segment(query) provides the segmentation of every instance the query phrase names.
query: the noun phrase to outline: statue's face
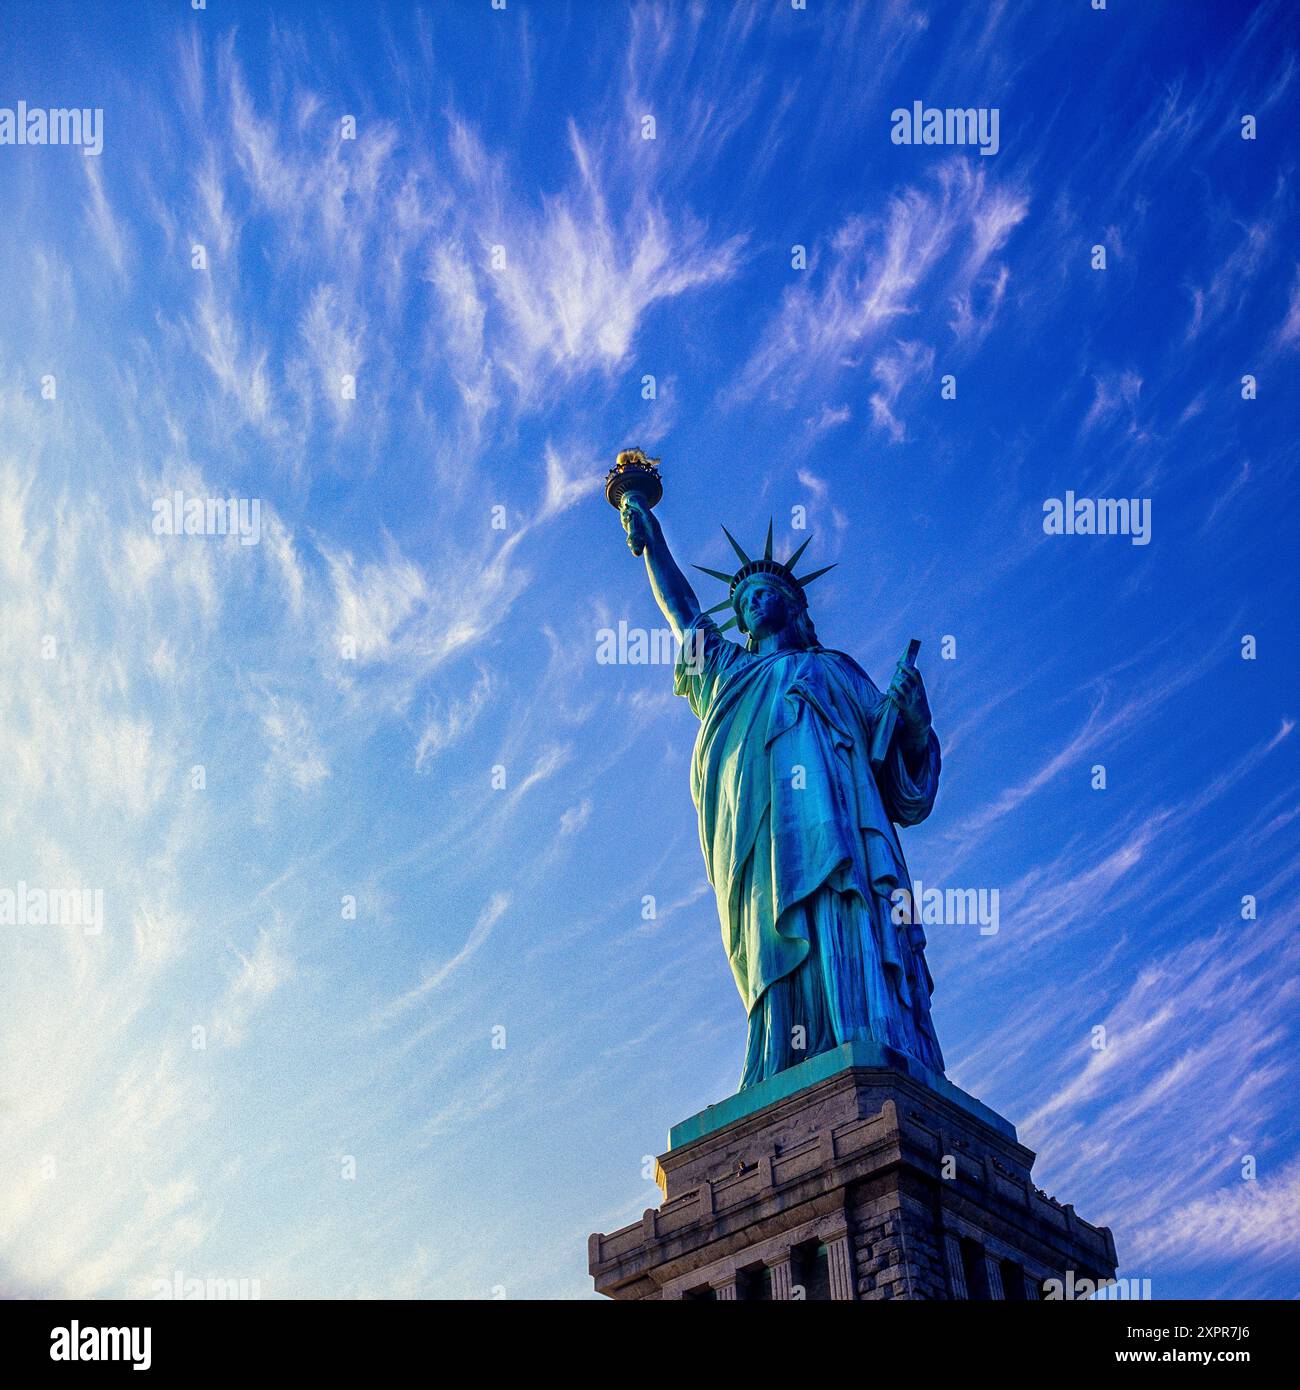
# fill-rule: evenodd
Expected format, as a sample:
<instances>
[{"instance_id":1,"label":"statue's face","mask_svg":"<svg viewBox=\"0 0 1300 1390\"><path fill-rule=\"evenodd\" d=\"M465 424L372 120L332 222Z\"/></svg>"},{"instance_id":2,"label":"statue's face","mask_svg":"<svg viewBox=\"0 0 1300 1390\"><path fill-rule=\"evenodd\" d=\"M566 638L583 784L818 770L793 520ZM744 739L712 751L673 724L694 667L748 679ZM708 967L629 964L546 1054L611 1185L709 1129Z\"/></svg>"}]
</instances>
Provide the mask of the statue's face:
<instances>
[{"instance_id":1,"label":"statue's face","mask_svg":"<svg viewBox=\"0 0 1300 1390\"><path fill-rule=\"evenodd\" d=\"M755 579L746 585L741 593L739 608L743 626L755 640L783 631L794 618L793 606L789 597L780 586L762 579Z\"/></svg>"}]
</instances>

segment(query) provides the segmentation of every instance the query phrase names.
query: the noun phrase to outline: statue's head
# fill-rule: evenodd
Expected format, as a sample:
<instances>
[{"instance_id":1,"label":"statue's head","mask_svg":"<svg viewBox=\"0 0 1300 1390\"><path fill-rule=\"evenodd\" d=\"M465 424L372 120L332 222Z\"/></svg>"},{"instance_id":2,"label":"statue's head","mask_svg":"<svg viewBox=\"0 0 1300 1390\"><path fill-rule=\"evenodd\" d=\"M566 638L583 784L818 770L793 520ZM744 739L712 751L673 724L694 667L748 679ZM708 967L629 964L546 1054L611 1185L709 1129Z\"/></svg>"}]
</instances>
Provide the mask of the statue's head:
<instances>
[{"instance_id":1,"label":"statue's head","mask_svg":"<svg viewBox=\"0 0 1300 1390\"><path fill-rule=\"evenodd\" d=\"M798 579L794 574L794 567L812 538L806 540L786 562L776 561L772 555L773 531L769 522L763 558L751 559L724 527L724 533L743 563L733 575L699 566L694 567L729 584L728 598L707 611L711 613L731 607L735 617L721 625L722 632L735 625L748 637L751 650L763 637L789 630L794 644L806 648L819 645L811 620L804 591L807 585L834 566L829 566Z\"/></svg>"},{"instance_id":2,"label":"statue's head","mask_svg":"<svg viewBox=\"0 0 1300 1390\"><path fill-rule=\"evenodd\" d=\"M747 636L751 647L766 636L779 634L790 628L794 645L804 648L818 645L805 597L801 589L773 575L760 573L752 576L739 585L732 598L738 629Z\"/></svg>"}]
</instances>

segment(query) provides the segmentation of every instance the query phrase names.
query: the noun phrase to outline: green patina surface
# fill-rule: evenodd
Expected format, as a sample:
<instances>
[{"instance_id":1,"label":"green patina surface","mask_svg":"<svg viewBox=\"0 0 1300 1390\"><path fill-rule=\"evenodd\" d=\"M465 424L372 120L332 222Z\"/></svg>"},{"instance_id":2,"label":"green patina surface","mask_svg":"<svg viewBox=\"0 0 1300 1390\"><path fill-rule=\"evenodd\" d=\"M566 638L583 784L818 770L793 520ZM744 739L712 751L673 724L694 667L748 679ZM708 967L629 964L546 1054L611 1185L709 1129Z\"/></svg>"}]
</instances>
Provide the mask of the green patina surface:
<instances>
[{"instance_id":1,"label":"green patina surface","mask_svg":"<svg viewBox=\"0 0 1300 1390\"><path fill-rule=\"evenodd\" d=\"M873 1042L853 1041L831 1049L766 1079L686 1119L669 1130L668 1151L676 1150L725 1126L853 1067L902 1071L1010 1140L1018 1142L1015 1128L1007 1120L941 1076L901 1053Z\"/></svg>"}]
</instances>

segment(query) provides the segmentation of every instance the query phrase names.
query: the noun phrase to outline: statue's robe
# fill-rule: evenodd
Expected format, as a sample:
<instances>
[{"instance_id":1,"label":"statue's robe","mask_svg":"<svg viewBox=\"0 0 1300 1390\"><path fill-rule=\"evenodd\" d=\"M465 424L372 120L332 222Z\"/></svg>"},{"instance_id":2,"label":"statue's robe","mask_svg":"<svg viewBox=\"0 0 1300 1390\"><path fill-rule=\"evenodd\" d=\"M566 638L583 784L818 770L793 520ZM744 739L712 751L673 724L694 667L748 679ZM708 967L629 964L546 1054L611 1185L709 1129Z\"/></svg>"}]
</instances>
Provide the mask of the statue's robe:
<instances>
[{"instance_id":1,"label":"statue's robe","mask_svg":"<svg viewBox=\"0 0 1300 1390\"><path fill-rule=\"evenodd\" d=\"M941 1074L944 1063L930 1017L931 978L924 957L925 938L915 914L896 911L891 895L911 885L895 826L916 824L928 816L938 789L941 750L932 732L923 758L910 771L895 739L878 777L869 763L872 734L887 704L881 692L850 656L820 647L759 655L723 638L713 620L701 615L687 630L676 663L675 686L701 721L692 761L692 788L708 875L716 896L726 951L750 1022L742 1088L846 1041L869 1038L895 1048Z\"/></svg>"}]
</instances>

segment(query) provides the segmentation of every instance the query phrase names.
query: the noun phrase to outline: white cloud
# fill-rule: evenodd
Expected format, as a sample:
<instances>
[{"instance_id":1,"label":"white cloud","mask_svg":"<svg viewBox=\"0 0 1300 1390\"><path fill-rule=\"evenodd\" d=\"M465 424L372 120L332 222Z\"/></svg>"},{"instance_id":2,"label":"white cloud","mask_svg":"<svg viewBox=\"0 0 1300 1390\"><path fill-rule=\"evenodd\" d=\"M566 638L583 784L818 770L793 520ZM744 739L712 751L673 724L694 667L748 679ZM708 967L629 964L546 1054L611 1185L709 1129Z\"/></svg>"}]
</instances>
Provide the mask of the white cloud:
<instances>
[{"instance_id":1,"label":"white cloud","mask_svg":"<svg viewBox=\"0 0 1300 1390\"><path fill-rule=\"evenodd\" d=\"M334 625L334 649L341 652L344 643L349 641L355 645L355 659L360 662L383 660L392 655L402 628L429 600L429 588L424 575L418 566L391 547L387 560L357 563L350 553L326 553L336 606Z\"/></svg>"},{"instance_id":2,"label":"white cloud","mask_svg":"<svg viewBox=\"0 0 1300 1390\"><path fill-rule=\"evenodd\" d=\"M432 716L428 719L417 743L415 758L415 768L422 772L437 755L453 745L472 729L488 703L492 690L492 678L486 670L480 670L478 677L464 700L451 700L443 706L435 706Z\"/></svg>"},{"instance_id":3,"label":"white cloud","mask_svg":"<svg viewBox=\"0 0 1300 1390\"><path fill-rule=\"evenodd\" d=\"M595 493L601 482L600 473L593 467L587 464L587 471L570 471L565 462L548 442L545 452L547 474L545 495L539 515L539 520L547 520L567 510L585 498Z\"/></svg>"},{"instance_id":4,"label":"white cloud","mask_svg":"<svg viewBox=\"0 0 1300 1390\"><path fill-rule=\"evenodd\" d=\"M353 409L357 398L364 392L375 394L375 383L360 380L366 361L363 345L364 327L343 304L338 289L329 285L320 285L315 290L303 315L302 334L324 399L329 401L338 419L344 419Z\"/></svg>"},{"instance_id":5,"label":"white cloud","mask_svg":"<svg viewBox=\"0 0 1300 1390\"><path fill-rule=\"evenodd\" d=\"M234 399L243 417L249 424L271 425L271 387L267 369L267 349L246 348L232 314L218 305L214 292L209 288L201 297L197 306L197 322L194 332L201 354L226 395Z\"/></svg>"},{"instance_id":6,"label":"white cloud","mask_svg":"<svg viewBox=\"0 0 1300 1390\"><path fill-rule=\"evenodd\" d=\"M92 233L116 274L120 277L125 275L128 255L125 231L112 210L104 185L101 160L97 158L86 158L78 161L86 175L89 191L86 207L86 217Z\"/></svg>"},{"instance_id":7,"label":"white cloud","mask_svg":"<svg viewBox=\"0 0 1300 1390\"><path fill-rule=\"evenodd\" d=\"M274 993L293 977L294 969L292 962L271 931L263 929L259 932L252 951L247 954L237 953L240 967L214 1009L211 1025L212 1041L224 1046L237 1047L244 1041L251 1020Z\"/></svg>"},{"instance_id":8,"label":"white cloud","mask_svg":"<svg viewBox=\"0 0 1300 1390\"><path fill-rule=\"evenodd\" d=\"M1289 347L1300 340L1300 266L1298 266L1290 289L1288 307L1284 318L1277 331L1277 340L1280 346Z\"/></svg>"},{"instance_id":9,"label":"white cloud","mask_svg":"<svg viewBox=\"0 0 1300 1390\"><path fill-rule=\"evenodd\" d=\"M567 809L561 817L560 826L561 835L568 835L575 834L586 826L590 819L593 809L592 801L588 798L584 798L582 802Z\"/></svg>"},{"instance_id":10,"label":"white cloud","mask_svg":"<svg viewBox=\"0 0 1300 1390\"><path fill-rule=\"evenodd\" d=\"M383 1012L381 1019L385 1021L407 1010L444 985L486 942L496 924L509 908L512 900L510 893L498 892L493 895L481 912L464 943L457 952L437 967L427 972L419 985L394 1000Z\"/></svg>"},{"instance_id":11,"label":"white cloud","mask_svg":"<svg viewBox=\"0 0 1300 1390\"><path fill-rule=\"evenodd\" d=\"M329 771L306 711L296 701L261 690L260 695L262 728L270 751L270 768L284 774L300 789L308 789L329 776Z\"/></svg>"},{"instance_id":12,"label":"white cloud","mask_svg":"<svg viewBox=\"0 0 1300 1390\"><path fill-rule=\"evenodd\" d=\"M932 193L912 186L890 197L884 218L878 221L856 214L842 223L825 249L783 294L781 307L763 331L732 392L732 399L746 399L765 391L779 401L788 401L810 384L828 389L844 368L858 364L865 349L898 320L923 313L932 295L944 303L967 301L986 266L1028 212L1027 198L991 183L986 174L959 160L940 165ZM958 263L944 270L946 256L960 252ZM877 410L878 422L889 427L888 412ZM990 300L985 308L988 322L997 306Z\"/></svg>"},{"instance_id":13,"label":"white cloud","mask_svg":"<svg viewBox=\"0 0 1300 1390\"><path fill-rule=\"evenodd\" d=\"M645 314L657 303L730 278L738 268L742 237L711 243L705 227L684 212L674 221L649 191L649 181L621 192L612 207L609 186L613 178L611 152L591 145L572 121L567 130L574 175L565 190L543 199L539 210L508 186L502 161L490 155L475 132L465 122L455 121L452 134L452 150L469 189L459 219L464 242L477 248L469 258L435 257L433 274L444 303L452 308L452 344L463 363L473 359L489 296L499 311L502 331L492 356L524 399L535 399L553 373L565 380L582 371L612 372L626 361ZM483 391L486 368L480 363L470 375L470 394L476 401Z\"/></svg>"},{"instance_id":14,"label":"white cloud","mask_svg":"<svg viewBox=\"0 0 1300 1390\"><path fill-rule=\"evenodd\" d=\"M1180 1268L1200 1263L1216 1265L1258 1261L1293 1260L1300 1250L1300 1162L1291 1162L1277 1176L1245 1180L1239 1176L1233 1184L1179 1205L1134 1230L1125 1259L1133 1267L1166 1263Z\"/></svg>"},{"instance_id":15,"label":"white cloud","mask_svg":"<svg viewBox=\"0 0 1300 1390\"><path fill-rule=\"evenodd\" d=\"M888 432L893 443L902 443L907 430L894 412L904 389L915 380L929 378L933 372L934 351L921 343L900 341L889 350L879 355L872 364L872 375L878 386L870 397L873 423Z\"/></svg>"}]
</instances>

